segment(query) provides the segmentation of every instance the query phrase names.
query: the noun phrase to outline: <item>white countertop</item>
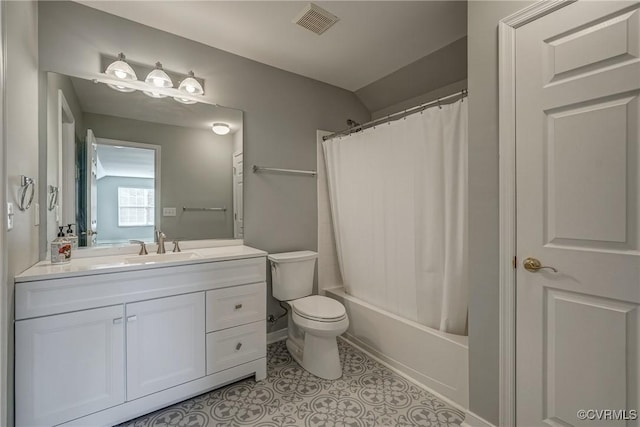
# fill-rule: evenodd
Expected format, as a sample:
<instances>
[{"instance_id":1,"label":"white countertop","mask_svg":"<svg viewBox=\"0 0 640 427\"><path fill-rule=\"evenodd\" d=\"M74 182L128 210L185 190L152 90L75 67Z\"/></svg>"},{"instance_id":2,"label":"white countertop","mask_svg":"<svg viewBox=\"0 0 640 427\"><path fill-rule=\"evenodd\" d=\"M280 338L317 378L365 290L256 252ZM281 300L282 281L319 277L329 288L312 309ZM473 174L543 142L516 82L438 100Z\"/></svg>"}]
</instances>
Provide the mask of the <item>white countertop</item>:
<instances>
[{"instance_id":1,"label":"white countertop","mask_svg":"<svg viewBox=\"0 0 640 427\"><path fill-rule=\"evenodd\" d=\"M49 260L41 261L14 278L16 283L24 282L101 274L141 270L154 268L194 264L266 256L268 252L242 245L190 249L186 249L178 253L167 252L166 254L160 255L150 252L149 255L123 254L104 256L75 258L66 264L52 264Z\"/></svg>"}]
</instances>

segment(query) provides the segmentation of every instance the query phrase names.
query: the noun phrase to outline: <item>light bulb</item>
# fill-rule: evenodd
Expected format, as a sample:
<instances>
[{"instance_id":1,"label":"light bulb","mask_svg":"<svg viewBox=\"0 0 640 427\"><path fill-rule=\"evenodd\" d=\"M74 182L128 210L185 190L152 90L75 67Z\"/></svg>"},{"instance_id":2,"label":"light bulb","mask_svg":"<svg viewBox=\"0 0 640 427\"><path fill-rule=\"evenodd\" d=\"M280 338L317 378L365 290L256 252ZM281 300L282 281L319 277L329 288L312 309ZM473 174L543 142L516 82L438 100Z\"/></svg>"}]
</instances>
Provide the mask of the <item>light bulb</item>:
<instances>
[{"instance_id":1,"label":"light bulb","mask_svg":"<svg viewBox=\"0 0 640 427\"><path fill-rule=\"evenodd\" d=\"M155 98L165 98L167 95L162 94L157 92L151 91L143 91L144 94L150 97Z\"/></svg>"},{"instance_id":2,"label":"light bulb","mask_svg":"<svg viewBox=\"0 0 640 427\"><path fill-rule=\"evenodd\" d=\"M198 80L194 76L194 72L190 71L187 78L184 79L180 84L178 89L181 91L186 93L190 95L203 95L204 91L202 86Z\"/></svg>"},{"instance_id":3,"label":"light bulb","mask_svg":"<svg viewBox=\"0 0 640 427\"><path fill-rule=\"evenodd\" d=\"M194 100L192 100L180 97L174 97L174 100L183 104L194 104L197 102Z\"/></svg>"},{"instance_id":4,"label":"light bulb","mask_svg":"<svg viewBox=\"0 0 640 427\"><path fill-rule=\"evenodd\" d=\"M118 59L110 64L105 71L106 75L122 80L138 80L135 72L126 61L125 54L121 53L118 55Z\"/></svg>"},{"instance_id":5,"label":"light bulb","mask_svg":"<svg viewBox=\"0 0 640 427\"><path fill-rule=\"evenodd\" d=\"M150 85L161 88L169 88L174 86L169 76L163 71L161 62L156 62L156 68L149 73L146 78L145 82Z\"/></svg>"},{"instance_id":6,"label":"light bulb","mask_svg":"<svg viewBox=\"0 0 640 427\"><path fill-rule=\"evenodd\" d=\"M107 84L109 87L117 91L127 93L134 92L136 89L128 87L122 85L112 84Z\"/></svg>"}]
</instances>

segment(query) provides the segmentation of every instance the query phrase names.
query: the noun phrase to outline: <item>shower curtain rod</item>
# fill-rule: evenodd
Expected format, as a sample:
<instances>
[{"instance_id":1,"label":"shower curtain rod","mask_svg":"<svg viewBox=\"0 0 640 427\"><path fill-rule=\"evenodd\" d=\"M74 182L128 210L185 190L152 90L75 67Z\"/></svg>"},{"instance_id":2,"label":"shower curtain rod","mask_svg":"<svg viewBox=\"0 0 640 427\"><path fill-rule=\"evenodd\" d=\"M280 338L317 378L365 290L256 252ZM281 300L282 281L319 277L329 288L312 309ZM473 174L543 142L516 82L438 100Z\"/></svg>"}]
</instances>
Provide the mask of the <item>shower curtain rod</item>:
<instances>
[{"instance_id":1,"label":"shower curtain rod","mask_svg":"<svg viewBox=\"0 0 640 427\"><path fill-rule=\"evenodd\" d=\"M428 108L436 105L441 106L442 101L444 101L456 98L462 99L468 95L468 89L464 89L459 92L454 93L437 99L433 101L423 104L395 113L367 122L363 124L351 127L347 129L330 134L323 137L323 141L335 138L341 136L347 136L351 134L377 125L381 123L394 121L415 113L423 111Z\"/></svg>"}]
</instances>

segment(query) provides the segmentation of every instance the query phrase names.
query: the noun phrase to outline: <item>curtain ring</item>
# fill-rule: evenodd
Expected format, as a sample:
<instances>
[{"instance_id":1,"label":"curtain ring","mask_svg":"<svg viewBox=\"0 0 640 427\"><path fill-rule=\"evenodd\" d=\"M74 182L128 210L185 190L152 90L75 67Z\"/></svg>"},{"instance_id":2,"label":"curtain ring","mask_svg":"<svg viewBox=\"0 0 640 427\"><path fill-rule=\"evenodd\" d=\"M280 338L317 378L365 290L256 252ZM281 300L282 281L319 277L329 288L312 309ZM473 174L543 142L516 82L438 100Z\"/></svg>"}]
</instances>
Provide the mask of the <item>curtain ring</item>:
<instances>
[{"instance_id":1,"label":"curtain ring","mask_svg":"<svg viewBox=\"0 0 640 427\"><path fill-rule=\"evenodd\" d=\"M33 201L34 196L35 192L35 181L31 178L25 176L21 176L21 187L19 192L20 196L19 204L18 206L21 211L25 211L29 209ZM29 189L31 190L29 196L28 200L26 204L25 203Z\"/></svg>"},{"instance_id":2,"label":"curtain ring","mask_svg":"<svg viewBox=\"0 0 640 427\"><path fill-rule=\"evenodd\" d=\"M461 92L461 103L465 102L464 101L465 93L465 89L462 89Z\"/></svg>"},{"instance_id":3,"label":"curtain ring","mask_svg":"<svg viewBox=\"0 0 640 427\"><path fill-rule=\"evenodd\" d=\"M439 97L437 100L437 104L439 109L442 109L441 101Z\"/></svg>"}]
</instances>

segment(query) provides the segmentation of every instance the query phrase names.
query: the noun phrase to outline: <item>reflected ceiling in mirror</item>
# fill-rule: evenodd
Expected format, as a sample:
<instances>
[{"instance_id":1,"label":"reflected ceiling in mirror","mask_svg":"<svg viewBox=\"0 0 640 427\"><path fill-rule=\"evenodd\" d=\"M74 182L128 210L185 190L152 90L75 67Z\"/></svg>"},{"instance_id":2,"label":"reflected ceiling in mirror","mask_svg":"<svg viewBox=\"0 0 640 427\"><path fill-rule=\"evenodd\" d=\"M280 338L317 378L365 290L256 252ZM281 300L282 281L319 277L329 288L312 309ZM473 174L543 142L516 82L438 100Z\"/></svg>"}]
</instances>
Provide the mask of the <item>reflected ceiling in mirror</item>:
<instances>
[{"instance_id":1,"label":"reflected ceiling in mirror","mask_svg":"<svg viewBox=\"0 0 640 427\"><path fill-rule=\"evenodd\" d=\"M138 91L128 93L115 91L104 84L48 72L46 151L47 186L57 189L58 203L48 207L46 226L42 228L49 242L56 237L59 225L74 224L82 246L104 245L128 243L132 239L153 241L155 228L161 230L171 239L187 240L243 237L242 208L242 111L204 103L182 104L170 98L153 99ZM227 123L232 131L222 136L212 132L212 123Z\"/></svg>"}]
</instances>

